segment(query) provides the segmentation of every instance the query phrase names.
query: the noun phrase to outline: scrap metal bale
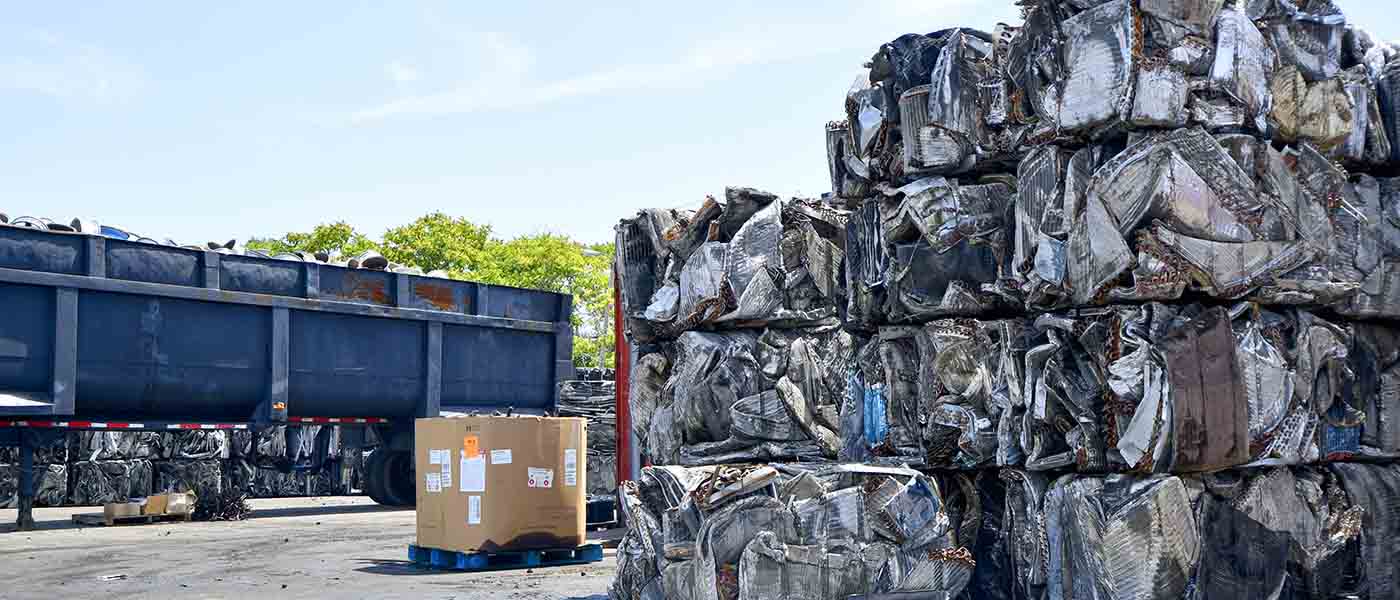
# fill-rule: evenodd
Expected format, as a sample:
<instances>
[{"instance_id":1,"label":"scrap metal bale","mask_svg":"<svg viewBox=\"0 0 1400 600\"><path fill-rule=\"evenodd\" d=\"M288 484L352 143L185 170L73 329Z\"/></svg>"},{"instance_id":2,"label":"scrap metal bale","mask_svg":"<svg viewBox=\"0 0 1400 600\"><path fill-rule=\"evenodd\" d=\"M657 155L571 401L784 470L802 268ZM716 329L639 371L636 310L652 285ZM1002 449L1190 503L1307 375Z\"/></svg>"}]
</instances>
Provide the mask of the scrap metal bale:
<instances>
[{"instance_id":1,"label":"scrap metal bale","mask_svg":"<svg viewBox=\"0 0 1400 600\"><path fill-rule=\"evenodd\" d=\"M1137 59L1133 53L1140 43L1140 33L1136 25L1134 3L1130 0L1117 0L1101 4L1074 16L1063 22L1065 76L1062 83L1056 122L1060 131L1065 133L1090 135L1117 128L1131 117Z\"/></svg>"},{"instance_id":2,"label":"scrap metal bale","mask_svg":"<svg viewBox=\"0 0 1400 600\"><path fill-rule=\"evenodd\" d=\"M886 272L887 305L884 316L891 322L920 322L942 317L983 314L1010 304L1015 295L1004 283L1011 280L1013 188L1003 182L961 186L940 176L921 180L888 192L881 202L879 210L883 242L891 263ZM849 262L865 257L852 257Z\"/></svg>"},{"instance_id":3,"label":"scrap metal bale","mask_svg":"<svg viewBox=\"0 0 1400 600\"><path fill-rule=\"evenodd\" d=\"M1328 534L1338 530L1344 538L1354 532L1359 533L1359 549L1354 555L1338 551L1340 560L1322 564L1318 570L1319 576L1325 576L1327 567L1337 566L1337 571L1355 575L1356 583L1353 589L1362 594L1369 593L1370 597L1393 597L1400 592L1400 570L1389 551L1400 532L1400 508L1395 499L1400 496L1400 466L1388 465L1336 464L1328 468L1345 494L1346 512L1342 506L1333 507L1331 515L1341 515L1334 520L1328 520ZM1323 590L1336 590L1343 586L1324 587L1338 579L1334 576L1323 580L1319 586ZM1337 543L1329 538L1328 549ZM1342 504L1344 500L1333 495L1338 504Z\"/></svg>"},{"instance_id":4,"label":"scrap metal bale","mask_svg":"<svg viewBox=\"0 0 1400 600\"><path fill-rule=\"evenodd\" d=\"M618 598L847 598L853 594L919 593L918 597L958 597L972 577L974 561L970 546L982 532L981 512L972 480L934 479L909 469L850 464L683 468L655 467L644 469L640 480L623 485L620 501L629 529L619 550L619 573L611 593Z\"/></svg>"},{"instance_id":5,"label":"scrap metal bale","mask_svg":"<svg viewBox=\"0 0 1400 600\"><path fill-rule=\"evenodd\" d=\"M180 431L161 433L161 450L159 458L166 459L184 459L201 460L227 458L230 456L230 440L228 431L210 430L184 430Z\"/></svg>"},{"instance_id":6,"label":"scrap metal bale","mask_svg":"<svg viewBox=\"0 0 1400 600\"><path fill-rule=\"evenodd\" d=\"M842 263L847 213L824 202L798 199L780 202L774 195L747 188L727 188L724 204L709 198L700 211L674 222L654 243L631 241L627 244L646 248L628 252L636 258L620 264L624 288L633 288L628 278L641 277L637 297L627 302L634 327L628 327L634 339L648 342L670 339L692 330L773 325L795 327L834 322L845 297ZM648 212L623 224L629 240L641 240L641 232L648 230ZM641 299L642 288L648 289L646 300Z\"/></svg>"},{"instance_id":7,"label":"scrap metal bale","mask_svg":"<svg viewBox=\"0 0 1400 600\"><path fill-rule=\"evenodd\" d=\"M69 447L67 435L40 439L33 447L33 459L35 463L46 464L64 464L69 462ZM20 449L17 445L0 447L0 464L18 464L20 460Z\"/></svg>"},{"instance_id":8,"label":"scrap metal bale","mask_svg":"<svg viewBox=\"0 0 1400 600\"><path fill-rule=\"evenodd\" d=\"M143 498L153 493L154 473L151 461L143 459L113 461L82 461L69 464L70 486L67 500L69 504L77 506L95 506L116 502L125 502L133 498Z\"/></svg>"},{"instance_id":9,"label":"scrap metal bale","mask_svg":"<svg viewBox=\"0 0 1400 600\"><path fill-rule=\"evenodd\" d=\"M1200 562L1201 549L1200 532L1192 510L1190 491L1182 479L1170 477L1148 479L1122 478L1065 478L1056 482L1047 495L1045 507L1049 545L1048 596L1053 599L1072 599L1102 597L1164 600L1183 597Z\"/></svg>"},{"instance_id":10,"label":"scrap metal bale","mask_svg":"<svg viewBox=\"0 0 1400 600\"><path fill-rule=\"evenodd\" d=\"M1360 174L1347 181L1342 198L1346 205L1332 214L1340 248L1335 263L1338 269L1360 283L1360 287L1353 296L1338 305L1338 311L1353 318L1400 318L1400 222L1390 216L1400 212L1400 179L1374 178Z\"/></svg>"},{"instance_id":11,"label":"scrap metal bale","mask_svg":"<svg viewBox=\"0 0 1400 600\"><path fill-rule=\"evenodd\" d=\"M118 460L159 457L163 449L163 439L161 432L101 430L81 430L67 432L68 456L75 461Z\"/></svg>"},{"instance_id":12,"label":"scrap metal bale","mask_svg":"<svg viewBox=\"0 0 1400 600\"><path fill-rule=\"evenodd\" d=\"M224 480L221 460L182 460L152 461L155 473L155 493L177 493L192 492L200 497L217 497L222 493Z\"/></svg>"},{"instance_id":13,"label":"scrap metal bale","mask_svg":"<svg viewBox=\"0 0 1400 600\"><path fill-rule=\"evenodd\" d=\"M1356 542L1362 533L1363 515L1377 506L1349 501L1335 478L1324 470L1275 468L1202 475L1199 507L1203 555L1197 583L1206 597L1325 597L1358 592L1356 572L1361 563Z\"/></svg>"},{"instance_id":14,"label":"scrap metal bale","mask_svg":"<svg viewBox=\"0 0 1400 600\"><path fill-rule=\"evenodd\" d=\"M251 458L255 456L255 435L251 430L245 429L233 430L229 432L229 458Z\"/></svg>"},{"instance_id":15,"label":"scrap metal bale","mask_svg":"<svg viewBox=\"0 0 1400 600\"><path fill-rule=\"evenodd\" d=\"M1366 323L1353 325L1353 335L1348 354L1351 371L1356 378L1350 396L1364 414L1354 455L1359 457L1392 459L1400 458L1400 328L1390 324Z\"/></svg>"},{"instance_id":16,"label":"scrap metal bale","mask_svg":"<svg viewBox=\"0 0 1400 600\"><path fill-rule=\"evenodd\" d=\"M917 337L920 363L918 393L922 401L918 419L923 422L921 437L928 466L939 468L971 469L1022 463L1019 448L1014 442L1018 437L1027 406L1023 378L1024 356L1031 337L1027 322L1020 319L988 321L967 319L937 321L922 328Z\"/></svg>"},{"instance_id":17,"label":"scrap metal bale","mask_svg":"<svg viewBox=\"0 0 1400 600\"><path fill-rule=\"evenodd\" d=\"M677 341L673 371L661 393L662 403L652 412L645 442L646 454L657 464L710 464L804 458L833 458L837 455L840 404L846 390L844 372L853 359L856 344L852 335L834 326L804 329L767 329L760 335L750 330L716 333L688 332Z\"/></svg>"},{"instance_id":18,"label":"scrap metal bale","mask_svg":"<svg viewBox=\"0 0 1400 600\"><path fill-rule=\"evenodd\" d=\"M1144 136L1095 169L1086 187L1065 198L1069 229L1065 286L1042 289L1043 304L1088 305L1119 301L1176 300L1189 290L1224 300L1250 298L1277 304L1325 304L1347 297L1360 283L1344 273L1312 268L1347 250L1327 244L1333 235L1328 213L1346 210L1348 205L1335 201L1346 180L1326 173L1333 165L1306 143L1283 154L1249 136L1212 136L1200 129L1185 129Z\"/></svg>"},{"instance_id":19,"label":"scrap metal bale","mask_svg":"<svg viewBox=\"0 0 1400 600\"><path fill-rule=\"evenodd\" d=\"M1231 103L1242 108L1247 123L1260 132L1268 131L1266 119L1274 102L1269 87L1277 61L1276 53L1243 7L1228 6L1219 13L1216 25L1216 45L1215 62L1211 71L1211 82L1229 98Z\"/></svg>"}]
</instances>

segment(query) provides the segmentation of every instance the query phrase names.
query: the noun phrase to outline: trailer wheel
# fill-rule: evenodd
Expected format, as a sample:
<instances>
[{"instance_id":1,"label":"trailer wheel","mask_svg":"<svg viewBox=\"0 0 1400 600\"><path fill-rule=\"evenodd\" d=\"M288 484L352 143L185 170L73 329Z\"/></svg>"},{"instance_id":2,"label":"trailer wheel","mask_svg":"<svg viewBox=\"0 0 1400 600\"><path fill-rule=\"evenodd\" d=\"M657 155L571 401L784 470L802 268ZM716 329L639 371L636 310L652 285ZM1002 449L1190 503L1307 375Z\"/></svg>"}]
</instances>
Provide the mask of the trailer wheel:
<instances>
[{"instance_id":1,"label":"trailer wheel","mask_svg":"<svg viewBox=\"0 0 1400 600\"><path fill-rule=\"evenodd\" d=\"M382 447L373 451L369 456L364 466L364 485L366 494L376 503L382 505L390 505L385 497L384 472L383 464L388 454Z\"/></svg>"},{"instance_id":2,"label":"trailer wheel","mask_svg":"<svg viewBox=\"0 0 1400 600\"><path fill-rule=\"evenodd\" d=\"M383 495L388 505L397 506L414 506L416 502L416 487L414 479L414 463L412 452L387 452L382 464L381 474L383 485Z\"/></svg>"}]
</instances>

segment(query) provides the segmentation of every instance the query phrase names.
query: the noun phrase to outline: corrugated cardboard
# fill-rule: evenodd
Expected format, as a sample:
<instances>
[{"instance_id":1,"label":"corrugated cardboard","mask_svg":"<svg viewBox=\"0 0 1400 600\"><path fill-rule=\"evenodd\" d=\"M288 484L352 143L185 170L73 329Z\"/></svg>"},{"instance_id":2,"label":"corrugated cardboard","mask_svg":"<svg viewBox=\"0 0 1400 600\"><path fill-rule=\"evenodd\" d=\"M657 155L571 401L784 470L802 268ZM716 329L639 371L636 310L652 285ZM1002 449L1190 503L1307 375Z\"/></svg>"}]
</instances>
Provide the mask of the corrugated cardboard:
<instances>
[{"instance_id":1,"label":"corrugated cardboard","mask_svg":"<svg viewBox=\"0 0 1400 600\"><path fill-rule=\"evenodd\" d=\"M168 504L169 497L164 494L158 494L147 497L142 513L146 515L161 515L165 514Z\"/></svg>"},{"instance_id":2,"label":"corrugated cardboard","mask_svg":"<svg viewBox=\"0 0 1400 600\"><path fill-rule=\"evenodd\" d=\"M419 547L466 552L486 552L582 546L585 540L586 496L585 485L586 419L574 418L508 417L420 418L416 423L417 534Z\"/></svg>"},{"instance_id":3,"label":"corrugated cardboard","mask_svg":"<svg viewBox=\"0 0 1400 600\"><path fill-rule=\"evenodd\" d=\"M146 515L183 515L192 513L197 499L193 493L167 493L148 496L143 512Z\"/></svg>"},{"instance_id":4,"label":"corrugated cardboard","mask_svg":"<svg viewBox=\"0 0 1400 600\"><path fill-rule=\"evenodd\" d=\"M104 505L104 516L107 521L127 517L142 516L142 504L139 502L125 502L123 503L108 503Z\"/></svg>"},{"instance_id":5,"label":"corrugated cardboard","mask_svg":"<svg viewBox=\"0 0 1400 600\"><path fill-rule=\"evenodd\" d=\"M166 494L167 499L166 514L177 515L185 515L194 513L198 497L193 492L187 492L183 493L174 493Z\"/></svg>"}]
</instances>

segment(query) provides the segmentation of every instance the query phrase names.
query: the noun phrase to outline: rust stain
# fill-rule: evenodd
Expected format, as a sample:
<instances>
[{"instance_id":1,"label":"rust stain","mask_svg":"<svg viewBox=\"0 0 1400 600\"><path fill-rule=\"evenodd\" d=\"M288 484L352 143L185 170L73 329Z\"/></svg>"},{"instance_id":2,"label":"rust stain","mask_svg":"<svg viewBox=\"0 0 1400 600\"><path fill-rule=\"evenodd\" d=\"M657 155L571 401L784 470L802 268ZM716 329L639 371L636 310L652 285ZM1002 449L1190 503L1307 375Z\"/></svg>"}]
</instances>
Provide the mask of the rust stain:
<instances>
[{"instance_id":1,"label":"rust stain","mask_svg":"<svg viewBox=\"0 0 1400 600\"><path fill-rule=\"evenodd\" d=\"M337 296L342 298L364 300L379 304L387 305L391 303L387 288L387 281L377 278L363 278L353 273L345 275L343 289L335 291Z\"/></svg>"},{"instance_id":2,"label":"rust stain","mask_svg":"<svg viewBox=\"0 0 1400 600\"><path fill-rule=\"evenodd\" d=\"M438 309L444 311L454 311L456 303L454 297L453 290L451 286L426 282L415 282L412 286L412 294L427 302Z\"/></svg>"}]
</instances>

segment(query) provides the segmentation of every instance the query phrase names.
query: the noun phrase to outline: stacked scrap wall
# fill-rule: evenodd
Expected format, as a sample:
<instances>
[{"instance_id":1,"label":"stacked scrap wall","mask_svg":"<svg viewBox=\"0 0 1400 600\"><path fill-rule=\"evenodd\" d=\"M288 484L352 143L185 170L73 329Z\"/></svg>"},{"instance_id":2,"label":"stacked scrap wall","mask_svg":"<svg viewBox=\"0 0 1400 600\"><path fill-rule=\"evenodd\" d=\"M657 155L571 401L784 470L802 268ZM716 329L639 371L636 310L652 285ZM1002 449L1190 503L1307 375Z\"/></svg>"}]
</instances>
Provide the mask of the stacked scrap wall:
<instances>
[{"instance_id":1,"label":"stacked scrap wall","mask_svg":"<svg viewBox=\"0 0 1400 600\"><path fill-rule=\"evenodd\" d=\"M153 493L194 491L202 496L212 496L230 485L255 498L273 498L348 495L359 493L362 460L359 450L341 447L339 426L275 426L256 435L246 430L154 432L102 431L71 431L47 445L36 448L35 460L38 483L37 506L94 506L148 496ZM13 508L17 503L19 448L0 448L0 507Z\"/></svg>"},{"instance_id":2,"label":"stacked scrap wall","mask_svg":"<svg viewBox=\"0 0 1400 600\"><path fill-rule=\"evenodd\" d=\"M845 99L846 119L825 128L833 192L820 200L791 200L810 219L755 218L778 201L754 190L732 190L694 212L646 211L619 226L619 281L629 338L638 355L629 382L634 433L655 466L620 494L631 528L621 548L613 598L844 598L911 592L934 598L1392 598L1400 585L1387 545L1400 530L1400 322L1400 289L1390 283L1399 262L1400 53L1356 28L1327 0L1027 0L1024 25L904 35L879 48Z\"/></svg>"}]
</instances>

